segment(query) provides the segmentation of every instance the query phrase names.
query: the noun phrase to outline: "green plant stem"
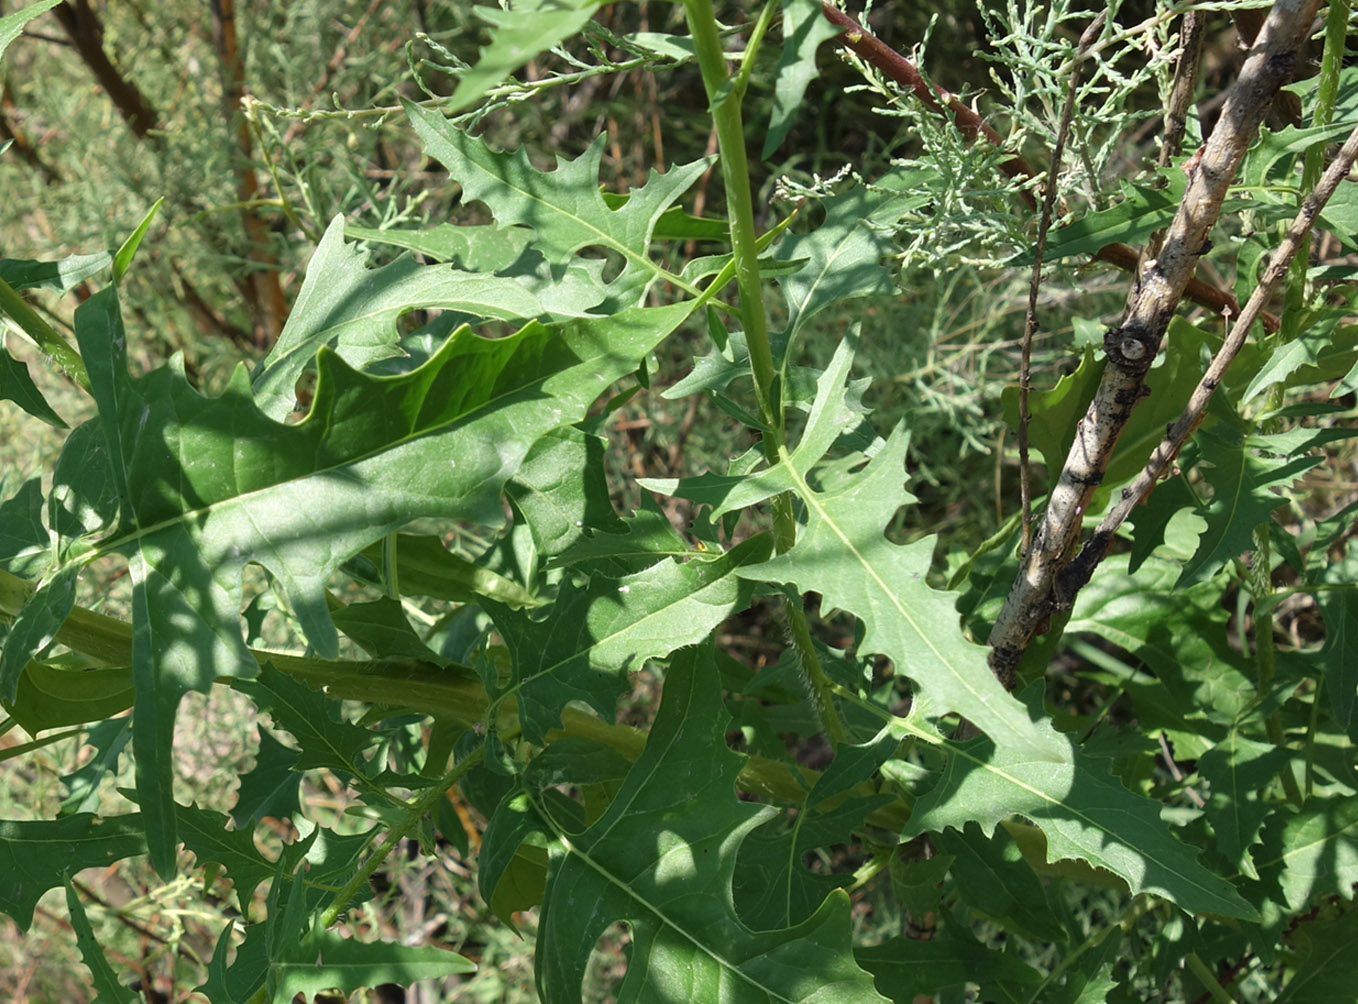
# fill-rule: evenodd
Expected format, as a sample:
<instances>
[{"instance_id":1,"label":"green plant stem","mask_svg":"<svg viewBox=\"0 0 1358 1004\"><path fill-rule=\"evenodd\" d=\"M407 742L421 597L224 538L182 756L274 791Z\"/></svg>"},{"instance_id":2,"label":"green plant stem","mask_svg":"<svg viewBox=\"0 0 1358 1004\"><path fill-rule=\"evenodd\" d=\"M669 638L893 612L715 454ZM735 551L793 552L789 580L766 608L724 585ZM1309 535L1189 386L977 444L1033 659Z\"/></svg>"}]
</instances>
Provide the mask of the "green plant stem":
<instances>
[{"instance_id":1,"label":"green plant stem","mask_svg":"<svg viewBox=\"0 0 1358 1004\"><path fill-rule=\"evenodd\" d=\"M1311 125L1316 128L1329 125L1333 119L1346 43L1351 0L1330 0L1326 20L1325 39ZM1299 335L1308 293L1307 273L1310 263L1311 234L1307 233L1289 269L1284 295L1285 310L1282 341L1287 341ZM1314 188L1324 168L1326 143L1315 143L1306 150L1297 198L1300 205Z\"/></svg>"},{"instance_id":2,"label":"green plant stem","mask_svg":"<svg viewBox=\"0 0 1358 1004\"><path fill-rule=\"evenodd\" d=\"M767 0L753 29L734 83L734 92L737 100L743 100L761 42L779 7L777 0Z\"/></svg>"},{"instance_id":3,"label":"green plant stem","mask_svg":"<svg viewBox=\"0 0 1358 1004\"><path fill-rule=\"evenodd\" d=\"M748 345L756 397L763 418L769 427L765 434L780 440L782 424L773 398L775 374L763 300L744 131L739 97L729 78L727 63L710 0L685 0L684 6L717 133L741 311L741 318Z\"/></svg>"},{"instance_id":4,"label":"green plant stem","mask_svg":"<svg viewBox=\"0 0 1358 1004\"><path fill-rule=\"evenodd\" d=\"M64 374L87 393L91 391L90 381L82 359L76 351L4 279L0 277L0 314L8 315L33 342L40 352Z\"/></svg>"},{"instance_id":5,"label":"green plant stem","mask_svg":"<svg viewBox=\"0 0 1358 1004\"><path fill-rule=\"evenodd\" d=\"M1256 548L1250 573L1255 615L1255 655L1258 691L1262 696L1271 689L1276 671L1276 654L1273 636L1271 561L1268 525L1255 528L1254 539ZM1299 807L1303 803L1301 792L1289 760L1280 769L1280 779L1288 799ZM1269 740L1279 749L1287 750L1286 737L1282 728L1280 711L1275 709L1266 720L1266 729Z\"/></svg>"},{"instance_id":6,"label":"green plant stem","mask_svg":"<svg viewBox=\"0 0 1358 1004\"><path fill-rule=\"evenodd\" d=\"M784 600L791 637L798 655L803 678L811 695L821 726L832 746L837 749L846 739L845 729L835 707L834 698L835 686L826 673L816 653L806 614L797 601L789 597Z\"/></svg>"},{"instance_id":7,"label":"green plant stem","mask_svg":"<svg viewBox=\"0 0 1358 1004\"><path fill-rule=\"evenodd\" d=\"M763 449L770 464L786 460L782 407L768 329L758 258L760 243L755 229L752 197L740 100L757 45L772 15L772 4L765 4L737 79L732 82L710 0L684 0L684 6L717 133L743 327L747 342L757 405L764 424ZM804 611L791 600L785 604L789 628L807 686L827 737L837 747L843 740L846 732L834 706L832 683L825 674L814 649ZM791 496L785 493L772 500L775 553L787 553L796 542L796 521Z\"/></svg>"},{"instance_id":8,"label":"green plant stem","mask_svg":"<svg viewBox=\"0 0 1358 1004\"><path fill-rule=\"evenodd\" d=\"M1212 1000L1218 1004L1235 1004L1235 1000L1221 985L1209 968L1201 959L1196 952L1189 952L1185 958L1188 967L1200 981L1208 992Z\"/></svg>"},{"instance_id":9,"label":"green plant stem","mask_svg":"<svg viewBox=\"0 0 1358 1004\"><path fill-rule=\"evenodd\" d=\"M467 771L482 760L484 746L479 746L450 770L434 785L415 800L402 820L387 833L380 846L373 851L347 883L343 886L323 913L319 922L326 929L334 924L355 894L367 883L374 872L386 859L392 850L414 830L450 788L454 786Z\"/></svg>"}]
</instances>

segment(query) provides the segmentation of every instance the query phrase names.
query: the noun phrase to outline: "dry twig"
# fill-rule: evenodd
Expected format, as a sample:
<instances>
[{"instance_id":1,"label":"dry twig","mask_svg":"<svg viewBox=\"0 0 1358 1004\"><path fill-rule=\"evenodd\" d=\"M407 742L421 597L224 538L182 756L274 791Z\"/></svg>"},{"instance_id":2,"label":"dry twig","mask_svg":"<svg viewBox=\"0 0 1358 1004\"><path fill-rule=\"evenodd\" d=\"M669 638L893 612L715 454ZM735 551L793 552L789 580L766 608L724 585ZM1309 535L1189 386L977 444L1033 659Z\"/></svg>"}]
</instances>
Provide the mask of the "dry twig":
<instances>
[{"instance_id":1,"label":"dry twig","mask_svg":"<svg viewBox=\"0 0 1358 1004\"><path fill-rule=\"evenodd\" d=\"M1067 607L1066 597L1058 595L1057 576L1078 550L1084 510L1100 483L1117 440L1136 403L1148 393L1144 380L1199 258L1207 249L1209 232L1217 220L1225 194L1273 98L1295 69L1298 49L1311 25L1320 0L1277 0L1227 99L1220 120L1204 147L1158 258L1145 263L1129 296L1122 323L1105 334L1107 361L1098 390L1079 424L1066 463L1053 490L1032 547L990 636L992 669L1005 685L1013 685L1016 666L1032 636L1042 629L1053 611Z\"/></svg>"}]
</instances>

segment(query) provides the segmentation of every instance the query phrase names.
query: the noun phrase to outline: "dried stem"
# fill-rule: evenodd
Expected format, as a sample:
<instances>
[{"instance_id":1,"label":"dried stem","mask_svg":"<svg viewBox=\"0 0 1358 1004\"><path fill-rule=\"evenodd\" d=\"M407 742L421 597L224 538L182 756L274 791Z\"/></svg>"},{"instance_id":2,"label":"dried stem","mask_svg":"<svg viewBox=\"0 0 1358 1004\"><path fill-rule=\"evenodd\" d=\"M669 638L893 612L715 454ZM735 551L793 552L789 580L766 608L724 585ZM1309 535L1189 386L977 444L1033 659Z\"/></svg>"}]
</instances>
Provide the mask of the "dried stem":
<instances>
[{"instance_id":1,"label":"dried stem","mask_svg":"<svg viewBox=\"0 0 1358 1004\"><path fill-rule=\"evenodd\" d=\"M1347 176L1358 156L1358 131L1356 127L1294 219L1265 272L1223 344L1215 355L1180 416L1172 425L1133 484L1122 490L1120 501L1106 516L1078 556L1061 575L1061 592L1071 597L1083 586L1106 553L1116 531L1135 507L1144 500L1178 454L1184 442L1201 421L1212 396L1228 367L1243 346L1253 323L1303 245L1317 217L1338 186Z\"/></svg>"},{"instance_id":2,"label":"dried stem","mask_svg":"<svg viewBox=\"0 0 1358 1004\"><path fill-rule=\"evenodd\" d=\"M1099 485L1118 438L1137 402L1148 393L1144 380L1200 256L1208 249L1208 234L1216 222L1226 193L1273 97L1294 72L1298 49L1310 26L1320 0L1278 0L1224 105L1220 120L1204 147L1158 258L1146 263L1131 291L1122 323L1105 334L1107 360L1099 387L1082 420L1026 560L991 634L991 668L1009 686L1023 651L1054 610L1069 608L1056 590L1058 573L1074 556L1079 544L1084 510Z\"/></svg>"},{"instance_id":3,"label":"dried stem","mask_svg":"<svg viewBox=\"0 0 1358 1004\"><path fill-rule=\"evenodd\" d=\"M1027 554L1031 533L1031 480L1028 427L1030 422L1029 399L1031 388L1031 347L1037 328L1037 305L1047 238L1056 207L1059 175L1080 78L1081 64L1106 21L1106 12L1101 12L1081 36L1069 79L1067 91L1045 186L1036 239L1022 342L1020 371L1018 444L1020 460L1020 483L1022 514L1022 554Z\"/></svg>"}]
</instances>

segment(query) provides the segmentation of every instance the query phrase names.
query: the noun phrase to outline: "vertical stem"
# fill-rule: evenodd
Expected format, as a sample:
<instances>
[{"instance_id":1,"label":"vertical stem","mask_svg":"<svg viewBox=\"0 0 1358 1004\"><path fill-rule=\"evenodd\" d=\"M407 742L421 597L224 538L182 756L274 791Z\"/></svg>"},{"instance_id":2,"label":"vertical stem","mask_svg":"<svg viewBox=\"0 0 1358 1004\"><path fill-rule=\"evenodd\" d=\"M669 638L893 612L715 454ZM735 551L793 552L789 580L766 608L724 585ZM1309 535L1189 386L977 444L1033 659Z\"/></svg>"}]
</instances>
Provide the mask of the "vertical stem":
<instances>
[{"instance_id":1,"label":"vertical stem","mask_svg":"<svg viewBox=\"0 0 1358 1004\"><path fill-rule=\"evenodd\" d=\"M741 89L731 79L711 0L684 0L684 7L717 134L739 296L741 319L748 347L757 405L763 425L763 450L770 463L778 463L785 446L782 404L770 342L758 262L758 250L741 105ZM809 690L827 736L838 746L845 733L834 708L832 684L816 656L804 610L794 601L785 604L791 634ZM772 499L775 552L786 553L796 542L796 523L791 495L787 492ZM768 22L762 14L758 34ZM764 15L772 9L766 4Z\"/></svg>"},{"instance_id":2,"label":"vertical stem","mask_svg":"<svg viewBox=\"0 0 1358 1004\"><path fill-rule=\"evenodd\" d=\"M329 927L335 923L352 898L367 882L392 851L422 820L453 785L473 766L482 760L484 749L482 744L465 757L435 784L416 799L400 822L389 830L381 845L373 851L351 878L333 898L330 906L326 908L319 921L322 927Z\"/></svg>"},{"instance_id":3,"label":"vertical stem","mask_svg":"<svg viewBox=\"0 0 1358 1004\"><path fill-rule=\"evenodd\" d=\"M739 98L730 84L726 57L720 41L711 0L684 0L684 6L717 133L739 295L741 319L748 345L756 397L762 418L769 428L764 438L782 439L782 421L774 395L775 374L763 301L743 123Z\"/></svg>"},{"instance_id":4,"label":"vertical stem","mask_svg":"<svg viewBox=\"0 0 1358 1004\"><path fill-rule=\"evenodd\" d=\"M1272 613L1267 607L1267 601L1272 592L1271 573L1271 553L1268 524L1263 524L1254 530L1255 549L1250 583L1255 613L1255 658L1259 694L1263 695L1271 688L1275 674L1276 664ZM1298 806L1302 805L1302 796L1290 762L1280 768L1280 779L1288 799ZM1275 709L1266 720L1266 729L1269 740L1279 749L1286 749L1286 738L1282 728L1280 712Z\"/></svg>"},{"instance_id":5,"label":"vertical stem","mask_svg":"<svg viewBox=\"0 0 1358 1004\"><path fill-rule=\"evenodd\" d=\"M1201 959L1196 952L1189 952L1185 959L1189 968L1204 986L1215 1004L1235 1004L1235 999L1225 990L1212 972Z\"/></svg>"},{"instance_id":6,"label":"vertical stem","mask_svg":"<svg viewBox=\"0 0 1358 1004\"><path fill-rule=\"evenodd\" d=\"M1327 13L1324 46L1311 125L1317 127L1328 125L1333 119L1346 43L1351 0L1330 0ZM1308 232L1291 268L1285 292L1284 339L1290 334L1295 337L1307 296L1306 274L1310 263L1310 236ZM1299 205L1314 188L1323 170L1326 143L1317 143L1308 148L1304 156L1301 182L1298 198Z\"/></svg>"}]
</instances>

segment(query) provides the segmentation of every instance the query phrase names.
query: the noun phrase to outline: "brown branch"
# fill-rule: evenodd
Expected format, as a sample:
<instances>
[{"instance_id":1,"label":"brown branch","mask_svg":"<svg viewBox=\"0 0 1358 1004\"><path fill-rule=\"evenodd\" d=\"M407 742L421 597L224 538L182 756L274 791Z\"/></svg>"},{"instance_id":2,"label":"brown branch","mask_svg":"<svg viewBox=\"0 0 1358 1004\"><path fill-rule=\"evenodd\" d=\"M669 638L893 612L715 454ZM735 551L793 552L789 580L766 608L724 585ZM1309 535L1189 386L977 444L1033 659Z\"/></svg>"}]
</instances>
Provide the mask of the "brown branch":
<instances>
[{"instance_id":1,"label":"brown branch","mask_svg":"<svg viewBox=\"0 0 1358 1004\"><path fill-rule=\"evenodd\" d=\"M942 87L928 82L910 60L877 38L856 21L828 2L822 2L824 17L843 30L836 40L882 72L887 77L914 93L925 106L940 114L949 113L961 133L968 138L983 136L995 146L1003 146L1003 140L996 131L982 120L979 114ZM1227 309L1236 314L1240 308L1232 295L1195 277L1189 280L1185 293L1187 298L1218 313ZM1093 257L1128 272L1137 273L1139 257L1137 250L1122 242L1105 246ZM1022 155L1015 155L999 165L1007 176L1024 180L1036 177L1036 172ZM1270 332L1278 330L1279 322L1276 316L1265 313L1261 319ZM1036 209L1036 200L1030 191L1024 190L1021 195L1030 208Z\"/></svg>"},{"instance_id":2,"label":"brown branch","mask_svg":"<svg viewBox=\"0 0 1358 1004\"><path fill-rule=\"evenodd\" d=\"M1021 554L1027 554L1031 532L1031 479L1028 430L1030 421L1029 398L1031 387L1031 355L1032 343L1038 327L1037 306L1048 233L1053 220L1057 199L1058 179L1079 83L1082 63L1106 21L1106 12L1101 12L1081 36L1069 78L1059 126L1047 175L1034 251L1021 352L1019 399L1018 447L1019 451L1022 524Z\"/></svg>"},{"instance_id":3,"label":"brown branch","mask_svg":"<svg viewBox=\"0 0 1358 1004\"><path fill-rule=\"evenodd\" d=\"M1122 323L1105 334L1106 361L1100 385L1077 429L1065 466L1053 490L1031 550L990 635L992 669L1005 684L1013 683L1015 669L1028 643L1053 611L1067 607L1056 589L1058 572L1073 558L1078 547L1084 509L1100 483L1117 440L1136 403L1148 393L1144 380L1197 261L1207 248L1209 232L1216 221L1227 190L1275 94L1294 72L1298 51L1321 0L1277 0L1227 99L1219 122L1204 147L1158 258L1145 264L1129 296Z\"/></svg>"},{"instance_id":4,"label":"brown branch","mask_svg":"<svg viewBox=\"0 0 1358 1004\"><path fill-rule=\"evenodd\" d=\"M1338 186L1347 176L1358 155L1358 128L1355 128L1294 219L1257 286L1194 391L1180 416L1169 428L1165 437L1152 453L1145 467L1131 486L1123 488L1119 502L1105 517L1077 557L1060 575L1060 592L1071 599L1089 579L1097 565L1106 555L1115 533L1137 505L1144 501L1203 417L1212 396L1229 366L1243 346L1254 321L1304 244L1315 220Z\"/></svg>"},{"instance_id":5,"label":"brown branch","mask_svg":"<svg viewBox=\"0 0 1358 1004\"><path fill-rule=\"evenodd\" d=\"M148 100L131 80L124 76L112 63L103 47L103 27L97 15L90 6L89 0L72 0L53 7L53 13L66 32L80 56L117 109L131 131L140 139L145 139L159 121L159 116Z\"/></svg>"},{"instance_id":6,"label":"brown branch","mask_svg":"<svg viewBox=\"0 0 1358 1004\"><path fill-rule=\"evenodd\" d=\"M253 348L262 351L272 345L282 330L288 312L278 275L279 265L271 249L269 227L254 208L260 189L253 162L252 133L241 106L244 89L242 55L237 39L234 0L213 0L214 34L220 60L223 92L223 111L228 123L236 129L239 159L236 170L237 196L252 266L244 289L254 322Z\"/></svg>"}]
</instances>

